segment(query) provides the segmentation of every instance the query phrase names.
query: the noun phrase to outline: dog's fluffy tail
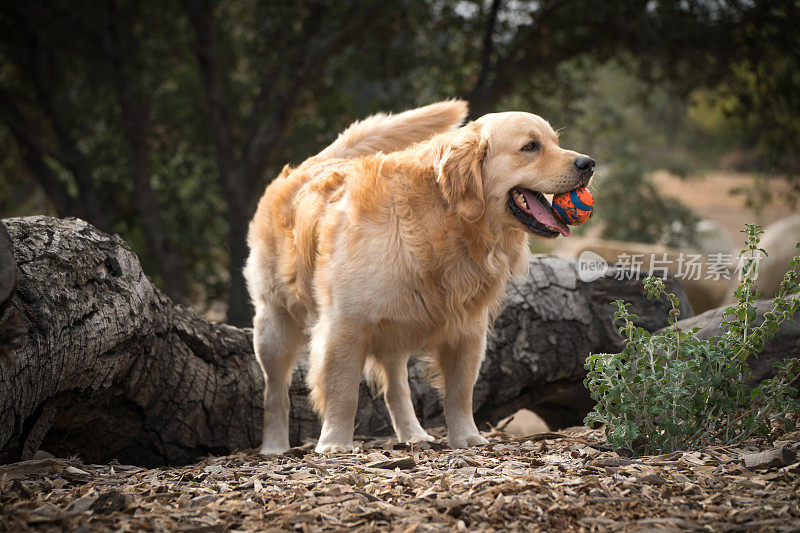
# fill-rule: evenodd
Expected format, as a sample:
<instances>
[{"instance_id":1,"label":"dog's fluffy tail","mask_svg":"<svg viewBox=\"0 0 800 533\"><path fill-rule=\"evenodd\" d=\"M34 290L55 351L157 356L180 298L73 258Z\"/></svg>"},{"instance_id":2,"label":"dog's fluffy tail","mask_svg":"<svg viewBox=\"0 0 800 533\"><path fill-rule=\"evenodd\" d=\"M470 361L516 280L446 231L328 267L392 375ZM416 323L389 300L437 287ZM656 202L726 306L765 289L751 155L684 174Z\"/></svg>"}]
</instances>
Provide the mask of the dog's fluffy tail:
<instances>
[{"instance_id":1,"label":"dog's fluffy tail","mask_svg":"<svg viewBox=\"0 0 800 533\"><path fill-rule=\"evenodd\" d=\"M437 134L454 129L465 119L468 111L467 101L459 100L449 100L410 110L395 115L389 114L377 114L361 121L355 122L339 135L333 143L318 155L327 158L354 158L381 152L388 153L401 150L415 143L423 141Z\"/></svg>"}]
</instances>

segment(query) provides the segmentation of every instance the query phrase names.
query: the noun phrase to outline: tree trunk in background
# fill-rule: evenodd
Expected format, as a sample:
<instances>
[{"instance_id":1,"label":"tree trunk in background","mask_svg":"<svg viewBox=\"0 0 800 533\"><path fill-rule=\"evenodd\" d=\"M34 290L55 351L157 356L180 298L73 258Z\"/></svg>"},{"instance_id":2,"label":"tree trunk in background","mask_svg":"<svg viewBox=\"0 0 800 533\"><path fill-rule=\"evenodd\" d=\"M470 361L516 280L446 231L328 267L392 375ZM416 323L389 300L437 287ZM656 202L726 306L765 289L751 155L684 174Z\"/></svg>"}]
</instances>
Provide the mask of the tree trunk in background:
<instances>
[{"instance_id":1,"label":"tree trunk in background","mask_svg":"<svg viewBox=\"0 0 800 533\"><path fill-rule=\"evenodd\" d=\"M120 36L120 17L116 0L108 0L106 4L107 18L101 39L119 107L124 139L127 148L128 167L133 185L133 200L139 215L141 226L157 264L165 292L174 300L185 303L187 296L187 283L181 255L167 229L158 197L152 187L149 138L150 119L147 105L136 82L138 73L131 67L138 59L122 52L121 40L126 36Z\"/></svg>"},{"instance_id":2,"label":"tree trunk in background","mask_svg":"<svg viewBox=\"0 0 800 533\"><path fill-rule=\"evenodd\" d=\"M13 352L13 365L0 365L0 461L28 460L39 447L61 456L79 454L85 461L104 462L115 458L122 462L149 465L186 463L206 453L224 453L259 445L263 380L252 351L250 331L206 321L191 310L173 303L149 282L136 257L119 237L106 235L81 220L31 217L5 220L13 243L20 283L10 302L27 327L26 344ZM637 280L618 281L609 276L587 284L577 280L571 260L534 256L528 279L510 285L503 312L499 315L475 391L475 411L478 422L494 422L522 407L550 409L552 422L558 415L573 421L589 408L588 396L582 385L584 357L591 351L614 351L620 347L618 335L610 324L612 299L627 298L646 329L654 330L666 324L666 305L646 300ZM307 365L301 361L291 386L291 437L294 444L317 437L320 425L309 406L304 378ZM415 360L409 369L413 401L424 426L439 425L443 420L439 396L424 380L424 364ZM383 436L392 430L383 401L361 386L356 433ZM670 279L669 289L682 296L680 286Z\"/></svg>"},{"instance_id":3,"label":"tree trunk in background","mask_svg":"<svg viewBox=\"0 0 800 533\"><path fill-rule=\"evenodd\" d=\"M285 62L287 72L271 73L262 80L245 124L237 124L237 102L231 96L228 86L231 73L222 59L220 44L214 31L214 4L206 0L183 0L182 5L190 20L195 36L195 51L206 101L206 109L220 182L227 206L228 244L230 255L227 323L241 327L251 324L253 312L242 271L248 252L246 242L248 225L265 186L275 176L263 176L268 168L282 162L277 159L290 125L312 83L321 76L327 63L381 17L391 16L391 5L351 6L347 22L332 32L320 31L320 24L330 13L327 3L315 3L297 22L303 36Z\"/></svg>"},{"instance_id":4,"label":"tree trunk in background","mask_svg":"<svg viewBox=\"0 0 800 533\"><path fill-rule=\"evenodd\" d=\"M229 217L228 221L229 227L228 235L229 261L229 281L228 306L226 322L231 325L239 327L252 326L253 311L248 290L244 279L243 270L249 251L246 239L249 223L249 217L255 211L242 208L237 210L229 209Z\"/></svg>"}]
</instances>

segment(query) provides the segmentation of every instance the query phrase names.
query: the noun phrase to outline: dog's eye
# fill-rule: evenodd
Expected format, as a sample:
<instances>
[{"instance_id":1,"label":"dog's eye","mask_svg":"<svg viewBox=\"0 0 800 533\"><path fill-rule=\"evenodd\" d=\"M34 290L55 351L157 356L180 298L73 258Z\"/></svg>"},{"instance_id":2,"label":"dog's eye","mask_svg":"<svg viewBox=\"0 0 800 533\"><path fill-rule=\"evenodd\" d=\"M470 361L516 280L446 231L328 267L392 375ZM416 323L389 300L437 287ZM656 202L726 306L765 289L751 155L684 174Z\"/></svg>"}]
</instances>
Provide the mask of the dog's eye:
<instances>
[{"instance_id":1,"label":"dog's eye","mask_svg":"<svg viewBox=\"0 0 800 533\"><path fill-rule=\"evenodd\" d=\"M540 143L537 141L531 141L522 147L521 151L535 151L540 149L541 147Z\"/></svg>"}]
</instances>

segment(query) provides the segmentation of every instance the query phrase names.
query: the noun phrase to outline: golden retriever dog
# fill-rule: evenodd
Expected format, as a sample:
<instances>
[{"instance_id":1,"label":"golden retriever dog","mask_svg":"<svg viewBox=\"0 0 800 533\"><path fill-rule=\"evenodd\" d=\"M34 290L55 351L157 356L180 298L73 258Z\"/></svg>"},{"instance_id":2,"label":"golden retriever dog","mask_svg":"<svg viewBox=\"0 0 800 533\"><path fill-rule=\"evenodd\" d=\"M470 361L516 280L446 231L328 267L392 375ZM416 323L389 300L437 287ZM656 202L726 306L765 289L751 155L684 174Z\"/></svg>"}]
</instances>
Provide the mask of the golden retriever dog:
<instances>
[{"instance_id":1,"label":"golden retriever dog","mask_svg":"<svg viewBox=\"0 0 800 533\"><path fill-rule=\"evenodd\" d=\"M262 454L280 453L288 449L288 387L298 351L310 339L310 370L308 379L314 407L323 420L317 453L352 450L360 378L366 366L381 386L398 440L408 442L432 440L415 417L407 377L407 360L416 353L428 357L442 393L450 447L459 448L487 443L476 427L472 412L473 389L486 346L487 331L511 275L523 275L529 262L528 234L551 238L571 232L555 217L545 194L561 193L590 182L595 160L559 146L556 133L543 118L524 112L493 113L459 127L468 110L463 101L447 101L393 115L377 115L348 127L330 147L293 169L288 167L267 187L249 229L250 254L244 271L255 308L254 347L266 379Z\"/></svg>"}]
</instances>

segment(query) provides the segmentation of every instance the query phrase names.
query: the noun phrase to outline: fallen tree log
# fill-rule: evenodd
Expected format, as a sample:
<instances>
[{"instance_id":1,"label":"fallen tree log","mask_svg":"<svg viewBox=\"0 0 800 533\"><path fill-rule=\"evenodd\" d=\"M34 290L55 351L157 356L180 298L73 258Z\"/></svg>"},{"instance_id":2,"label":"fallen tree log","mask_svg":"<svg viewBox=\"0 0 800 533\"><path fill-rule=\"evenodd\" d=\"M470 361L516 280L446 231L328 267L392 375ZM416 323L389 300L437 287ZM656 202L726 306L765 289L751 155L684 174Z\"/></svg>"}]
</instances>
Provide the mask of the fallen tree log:
<instances>
[{"instance_id":1,"label":"fallen tree log","mask_svg":"<svg viewBox=\"0 0 800 533\"><path fill-rule=\"evenodd\" d=\"M0 364L9 364L13 361L10 356L11 351L21 345L23 330L14 310L10 308L10 298L16 286L16 267L13 254L11 239L4 227L0 222Z\"/></svg>"},{"instance_id":2,"label":"fallen tree log","mask_svg":"<svg viewBox=\"0 0 800 533\"><path fill-rule=\"evenodd\" d=\"M13 365L0 368L0 461L7 462L30 458L40 447L62 457L77 453L86 461L105 462L114 458L123 462L150 465L186 463L207 452L220 454L257 445L260 437L262 378L252 352L250 331L207 321L188 308L173 303L151 284L133 253L119 237L105 234L81 220L30 217L5 220L13 244L20 284L10 302L27 327L26 344L13 352ZM529 278L509 287L506 304L497 320L475 392L476 419L492 423L522 407L569 409L572 417L588 408L588 397L582 386L584 356L593 351L618 350L620 341L611 323L611 301L621 297L631 302L646 328L653 331L666 324L666 305L644 299L639 281L606 277L587 284L578 280L570 260L539 256L532 259ZM308 406L304 364L300 365L292 384L291 436L294 444L317 437L320 425ZM414 362L409 369L414 403L424 426L439 425L443 420L438 394L426 384L422 363ZM356 432L369 435L389 434L391 427L385 405L362 386ZM670 290L683 294L678 284L670 280Z\"/></svg>"},{"instance_id":3,"label":"fallen tree log","mask_svg":"<svg viewBox=\"0 0 800 533\"><path fill-rule=\"evenodd\" d=\"M11 239L4 227L0 223L0 305L3 305L10 296L14 288L16 280L16 270L13 256Z\"/></svg>"}]
</instances>

